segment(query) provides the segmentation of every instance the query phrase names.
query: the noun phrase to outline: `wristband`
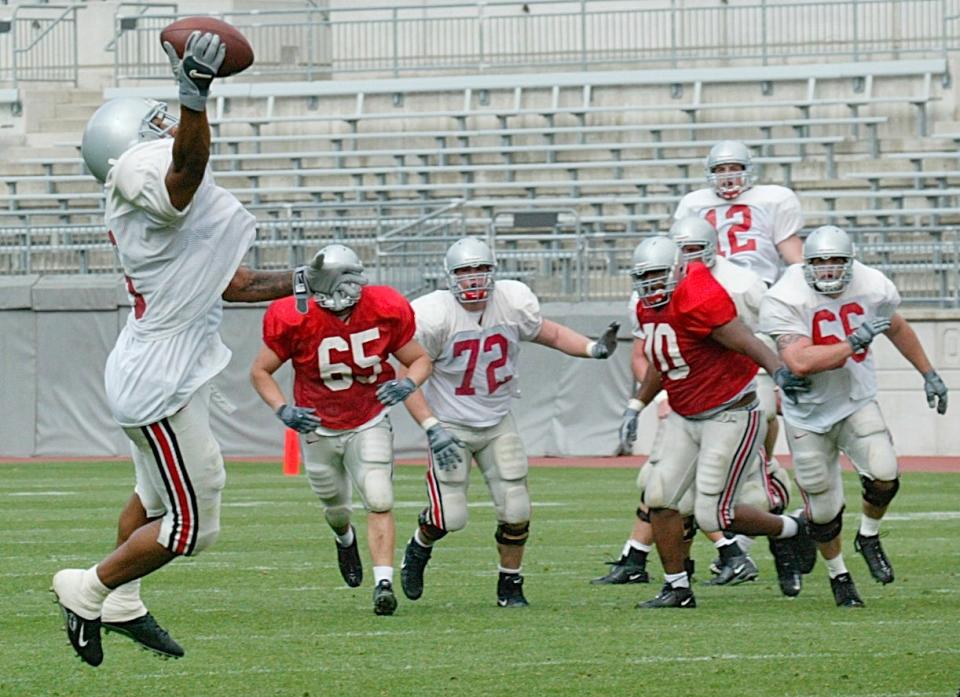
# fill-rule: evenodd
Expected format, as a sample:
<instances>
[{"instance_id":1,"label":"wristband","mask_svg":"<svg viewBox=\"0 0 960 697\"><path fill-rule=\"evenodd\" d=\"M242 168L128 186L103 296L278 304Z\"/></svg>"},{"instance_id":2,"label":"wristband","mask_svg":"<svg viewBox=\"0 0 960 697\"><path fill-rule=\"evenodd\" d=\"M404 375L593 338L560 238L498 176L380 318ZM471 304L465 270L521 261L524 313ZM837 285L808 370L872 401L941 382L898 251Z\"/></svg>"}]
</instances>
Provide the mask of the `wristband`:
<instances>
[{"instance_id":1,"label":"wristband","mask_svg":"<svg viewBox=\"0 0 960 697\"><path fill-rule=\"evenodd\" d=\"M597 343L595 340L589 340L586 346L586 357L593 357L593 350Z\"/></svg>"},{"instance_id":2,"label":"wristband","mask_svg":"<svg viewBox=\"0 0 960 697\"><path fill-rule=\"evenodd\" d=\"M627 408L634 410L641 413L647 404L641 400L633 398L628 401Z\"/></svg>"},{"instance_id":3,"label":"wristband","mask_svg":"<svg viewBox=\"0 0 960 697\"><path fill-rule=\"evenodd\" d=\"M425 431L440 423L439 421L435 416L430 416L423 420L420 424Z\"/></svg>"}]
</instances>

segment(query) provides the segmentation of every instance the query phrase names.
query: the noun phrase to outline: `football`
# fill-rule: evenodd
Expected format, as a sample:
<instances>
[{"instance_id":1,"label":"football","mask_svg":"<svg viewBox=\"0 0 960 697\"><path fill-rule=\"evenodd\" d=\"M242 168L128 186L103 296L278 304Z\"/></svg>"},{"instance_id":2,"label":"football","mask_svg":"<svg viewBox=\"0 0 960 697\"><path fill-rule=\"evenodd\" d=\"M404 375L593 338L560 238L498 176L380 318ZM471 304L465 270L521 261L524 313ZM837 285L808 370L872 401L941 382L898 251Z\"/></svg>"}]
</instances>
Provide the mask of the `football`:
<instances>
[{"instance_id":1,"label":"football","mask_svg":"<svg viewBox=\"0 0 960 697\"><path fill-rule=\"evenodd\" d=\"M254 53L252 47L245 37L233 26L226 22L216 18L207 16L193 16L180 19L170 24L161 31L160 36L161 47L166 42L170 42L176 50L178 55L182 57L185 45L190 35L195 31L210 32L218 35L226 46L226 52L224 61L217 73L218 78L236 74L248 68L254 62Z\"/></svg>"}]
</instances>

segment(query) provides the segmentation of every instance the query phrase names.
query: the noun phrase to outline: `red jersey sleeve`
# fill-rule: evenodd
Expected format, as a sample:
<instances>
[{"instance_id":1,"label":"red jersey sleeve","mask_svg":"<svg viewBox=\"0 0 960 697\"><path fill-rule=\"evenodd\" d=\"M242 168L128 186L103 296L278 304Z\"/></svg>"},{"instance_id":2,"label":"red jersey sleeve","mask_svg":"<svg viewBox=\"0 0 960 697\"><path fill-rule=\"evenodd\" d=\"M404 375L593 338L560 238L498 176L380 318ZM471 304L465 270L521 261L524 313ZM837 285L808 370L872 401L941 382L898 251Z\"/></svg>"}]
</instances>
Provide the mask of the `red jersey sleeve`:
<instances>
[{"instance_id":1,"label":"red jersey sleeve","mask_svg":"<svg viewBox=\"0 0 960 697\"><path fill-rule=\"evenodd\" d=\"M275 353L282 362L289 360L292 354L291 325L287 318L289 311L293 310L292 298L284 298L275 301L269 306L263 318L262 327L262 335L263 343Z\"/></svg>"},{"instance_id":2,"label":"red jersey sleeve","mask_svg":"<svg viewBox=\"0 0 960 697\"><path fill-rule=\"evenodd\" d=\"M391 287L378 287L379 292L377 296L377 312L381 317L390 318L391 330L388 352L393 354L414 338L416 328L414 312L410 303L407 298Z\"/></svg>"},{"instance_id":3,"label":"red jersey sleeve","mask_svg":"<svg viewBox=\"0 0 960 697\"><path fill-rule=\"evenodd\" d=\"M680 289L680 295L677 299L679 313L683 316L689 330L697 336L707 336L716 328L728 323L737 317L736 306L726 290L716 281L708 268L700 262L692 262L687 273L687 283Z\"/></svg>"}]
</instances>

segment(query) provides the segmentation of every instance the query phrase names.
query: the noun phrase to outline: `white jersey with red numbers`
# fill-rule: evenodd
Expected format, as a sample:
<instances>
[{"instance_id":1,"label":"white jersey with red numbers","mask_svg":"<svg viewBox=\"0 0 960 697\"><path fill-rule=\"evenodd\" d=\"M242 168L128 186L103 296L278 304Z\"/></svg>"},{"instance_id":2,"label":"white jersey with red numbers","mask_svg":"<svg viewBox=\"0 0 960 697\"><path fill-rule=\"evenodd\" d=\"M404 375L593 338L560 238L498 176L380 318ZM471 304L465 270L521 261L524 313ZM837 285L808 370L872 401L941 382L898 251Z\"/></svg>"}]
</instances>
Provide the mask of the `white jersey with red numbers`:
<instances>
[{"instance_id":1,"label":"white jersey with red numbers","mask_svg":"<svg viewBox=\"0 0 960 697\"><path fill-rule=\"evenodd\" d=\"M707 220L718 231L718 253L739 265L747 267L755 273L768 285L772 285L782 273L783 265L776 245L798 232L804 223L799 199L791 189L777 185L755 185L731 201L719 197L711 187L689 192L682 198L674 215L675 220L695 215Z\"/></svg>"},{"instance_id":2,"label":"white jersey with red numbers","mask_svg":"<svg viewBox=\"0 0 960 697\"><path fill-rule=\"evenodd\" d=\"M752 331L758 331L760 303L767 289L766 285L752 271L738 266L721 257L717 257L714 264L710 269L712 275L730 296L736 306L737 314ZM634 291L630 295L629 306L633 336L642 340L643 336L637 317L638 294Z\"/></svg>"},{"instance_id":3,"label":"white jersey with red numbers","mask_svg":"<svg viewBox=\"0 0 960 697\"><path fill-rule=\"evenodd\" d=\"M761 305L761 330L773 336L798 335L810 338L815 345L827 345L842 342L865 321L880 317L891 317L899 305L900 296L893 283L879 271L854 261L851 282L836 299L815 291L805 282L802 263L791 265L780 280L768 292ZM839 368L810 375L810 391L797 394L798 404L786 399L781 401L784 418L795 427L823 434L837 423L873 400L876 394L876 378L872 351L868 347L851 357Z\"/></svg>"},{"instance_id":4,"label":"white jersey with red numbers","mask_svg":"<svg viewBox=\"0 0 960 697\"><path fill-rule=\"evenodd\" d=\"M296 312L294 297L288 297L272 302L263 318L263 342L284 362L291 360L294 371L294 399L297 406L315 408L321 422L321 432L351 430L371 423L384 412L385 407L375 398L378 385L395 378L395 371L386 359L413 339L416 327L410 302L395 289L385 286L365 286L357 303L346 320L310 301L307 315Z\"/></svg>"},{"instance_id":5,"label":"white jersey with red numbers","mask_svg":"<svg viewBox=\"0 0 960 697\"><path fill-rule=\"evenodd\" d=\"M644 351L648 361L658 368L672 408L683 417L704 417L735 401L752 388L758 367L750 358L725 347L710 337L713 330L737 318L736 306L730 296L701 262L692 262L686 275L676 287L669 302L661 307L647 308L642 303L637 305L636 315L644 341Z\"/></svg>"},{"instance_id":6,"label":"white jersey with red numbers","mask_svg":"<svg viewBox=\"0 0 960 697\"><path fill-rule=\"evenodd\" d=\"M423 387L424 395L435 416L442 421L476 427L488 427L499 423L509 411L512 397L518 394L517 368L520 342L534 339L540 332L542 325L539 302L533 292L522 282L511 280L497 280L483 312L468 312L448 290L435 291L413 301L417 326L417 338L434 362L433 373Z\"/></svg>"},{"instance_id":7,"label":"white jersey with red numbers","mask_svg":"<svg viewBox=\"0 0 960 697\"><path fill-rule=\"evenodd\" d=\"M231 193L216 185L209 167L189 206L180 212L170 201L164 180L172 160L173 139L163 139L136 145L124 153L110 171L106 183L106 222L111 240L115 245L134 307L105 365L106 394L114 417L121 426L130 427L151 424L180 410L197 389L224 369L232 354L218 335L222 314L222 295L256 235L255 219Z\"/></svg>"}]
</instances>

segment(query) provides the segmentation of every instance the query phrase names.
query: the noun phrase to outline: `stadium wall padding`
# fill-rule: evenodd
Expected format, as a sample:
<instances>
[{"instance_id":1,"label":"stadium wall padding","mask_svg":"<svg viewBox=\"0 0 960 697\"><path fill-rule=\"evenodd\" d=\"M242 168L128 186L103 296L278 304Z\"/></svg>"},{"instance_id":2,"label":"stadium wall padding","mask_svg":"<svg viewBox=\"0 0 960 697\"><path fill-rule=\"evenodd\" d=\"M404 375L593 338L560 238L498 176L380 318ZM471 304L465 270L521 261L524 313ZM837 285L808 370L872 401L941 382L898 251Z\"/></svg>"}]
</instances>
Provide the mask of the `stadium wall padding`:
<instances>
[{"instance_id":1,"label":"stadium wall padding","mask_svg":"<svg viewBox=\"0 0 960 697\"><path fill-rule=\"evenodd\" d=\"M0 396L3 417L0 421L0 457L127 456L126 438L109 417L103 386L103 366L129 310L122 283L113 276L25 276L0 278ZM613 453L621 414L631 388L629 321L624 302L544 303L544 316L596 337L613 319L621 322L619 350L609 362L573 358L531 342L521 349L519 384L522 396L515 400L513 409L530 456L593 456ZM282 457L283 428L250 386L248 368L260 345L260 323L266 305L227 304L221 333L233 352L233 360L215 384L237 409L231 415L214 408L214 427L227 457ZM879 368L880 401L899 453L914 455L960 455L960 430L950 427L960 403L954 401L949 417L937 417L926 407L920 375L883 339L875 346ZM934 364L950 387L960 386L960 312L906 308L903 312L912 322ZM422 457L426 439L401 406L391 410L397 457ZM648 409L641 418L637 452L647 452L655 431L654 409ZM293 375L286 365L276 375L289 396ZM781 433L779 452L787 452Z\"/></svg>"}]
</instances>

